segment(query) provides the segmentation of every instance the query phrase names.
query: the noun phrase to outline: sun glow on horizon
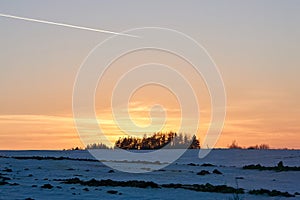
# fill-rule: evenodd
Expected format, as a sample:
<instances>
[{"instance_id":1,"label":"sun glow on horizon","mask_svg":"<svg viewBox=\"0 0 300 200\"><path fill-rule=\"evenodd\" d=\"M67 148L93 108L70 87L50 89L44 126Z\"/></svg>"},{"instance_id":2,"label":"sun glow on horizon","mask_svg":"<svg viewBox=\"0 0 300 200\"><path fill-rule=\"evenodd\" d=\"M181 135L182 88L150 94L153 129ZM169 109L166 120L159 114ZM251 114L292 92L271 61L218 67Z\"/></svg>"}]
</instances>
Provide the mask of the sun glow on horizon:
<instances>
[{"instance_id":1,"label":"sun glow on horizon","mask_svg":"<svg viewBox=\"0 0 300 200\"><path fill-rule=\"evenodd\" d=\"M55 149L59 150L72 148L77 146L83 148L86 146L82 143L74 125L72 117L51 116L43 115L0 115L0 124L2 128L0 136L0 150L18 150ZM218 148L225 148L235 140L242 146L251 146L263 143L269 144L271 148L287 148L300 149L298 141L299 138L287 133L282 134L279 141L278 139L270 140L269 138L272 134L267 129L260 132L256 132L252 129L250 127L257 127L259 120L249 121L251 120L230 123L229 120L225 125L223 132L216 146ZM119 132L113 133L110 132L110 140L112 143L120 137L122 137ZM266 135L265 139L261 137L259 141L257 139L261 134ZM106 120L106 124L114 123L112 121ZM20 131L21 129L23 134L18 134L16 138L16 133ZM245 133L246 135L242 138L240 133ZM198 136L202 143L203 138ZM167 130L162 132L167 132L170 130ZM141 137L144 135L141 132ZM209 126L207 124L202 126ZM111 132L114 129L110 129ZM150 135L153 133L147 133Z\"/></svg>"}]
</instances>

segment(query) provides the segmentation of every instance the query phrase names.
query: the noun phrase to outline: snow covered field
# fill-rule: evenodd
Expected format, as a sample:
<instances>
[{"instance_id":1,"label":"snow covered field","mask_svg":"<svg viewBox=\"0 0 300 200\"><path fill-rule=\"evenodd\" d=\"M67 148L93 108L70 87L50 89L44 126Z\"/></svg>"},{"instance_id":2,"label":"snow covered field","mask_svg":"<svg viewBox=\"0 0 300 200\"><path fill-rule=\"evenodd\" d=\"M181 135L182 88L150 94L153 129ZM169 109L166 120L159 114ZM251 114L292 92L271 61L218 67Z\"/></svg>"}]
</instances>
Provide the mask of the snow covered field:
<instances>
[{"instance_id":1,"label":"snow covered field","mask_svg":"<svg viewBox=\"0 0 300 200\"><path fill-rule=\"evenodd\" d=\"M202 192L179 188L168 188L164 187L156 188L151 188L99 186L89 186L77 184L63 184L62 179L78 178L83 181L94 179L99 180L127 181L131 180L144 181L151 181L159 185L174 183L175 184L199 184L224 185L236 188L243 188L245 193L238 195L240 199L300 199L300 194L293 197L258 195L249 194L249 190L258 189L277 190L283 192L287 192L293 195L300 192L300 171L296 171L248 170L241 168L246 165L259 164L263 166L276 166L281 160L285 166L300 166L300 150L221 150L212 150L210 154L203 159L198 159L198 150L189 150L179 159L165 168L151 172L154 166L163 164L160 162L142 162L141 160L132 162L129 160L104 160L104 163L113 163L130 167L140 168L149 173L130 173L120 172L110 168L101 162L95 162L88 151L0 151L0 181L5 179L6 184L0 184L0 199L24 199L28 198L35 199L186 199L223 199L225 200L234 199L234 194L230 193ZM196 174L203 170L207 171L211 174L201 175ZM32 158L32 156L48 157L48 159L42 159ZM109 154L111 150L102 150L104 154ZM223 174L211 173L216 169ZM52 159L54 158L64 157L69 159ZM204 164L210 164L213 166L201 166ZM156 161L160 161L158 157Z\"/></svg>"}]
</instances>

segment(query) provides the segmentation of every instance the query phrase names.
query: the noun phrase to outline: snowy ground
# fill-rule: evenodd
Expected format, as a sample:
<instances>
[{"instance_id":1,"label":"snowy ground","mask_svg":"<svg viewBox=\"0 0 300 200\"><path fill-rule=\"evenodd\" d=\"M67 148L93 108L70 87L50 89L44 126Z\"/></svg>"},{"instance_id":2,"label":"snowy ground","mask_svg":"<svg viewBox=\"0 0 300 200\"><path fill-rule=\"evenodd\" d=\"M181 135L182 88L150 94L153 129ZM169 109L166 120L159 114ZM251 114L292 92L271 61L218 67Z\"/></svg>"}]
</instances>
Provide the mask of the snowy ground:
<instances>
[{"instance_id":1,"label":"snowy ground","mask_svg":"<svg viewBox=\"0 0 300 200\"><path fill-rule=\"evenodd\" d=\"M226 200L233 199L233 194L229 194L200 192L182 189L164 188L149 188L119 187L88 187L77 184L72 185L64 184L55 179L65 179L77 177L82 180L89 180L93 178L98 180L105 179L120 181L135 180L152 181L158 184L180 183L183 184L204 184L209 183L213 185L223 185L244 188L246 193L239 195L239 199L300 199L299 195L292 197L272 197L261 195L251 195L246 192L252 189L260 189L277 190L293 194L300 191L300 171L294 171L279 172L273 171L245 170L241 168L245 165L258 164L266 166L276 166L279 161L283 161L285 166L300 166L300 151L293 150L213 150L208 156L203 159L198 159L198 150L188 150L180 159L165 168L161 170L145 173L135 174L116 171L109 173L111 169L102 163L98 162L71 160L46 160L26 159L22 160L11 157L28 156L43 156L94 159L87 151L0 151L0 176L11 178L6 185L0 185L0 199L24 199L28 198L37 199L133 199L137 198L142 199L182 199L186 198L193 199L222 199ZM127 160L126 162L115 162L119 164L143 168L143 170L150 170L155 165L161 165L157 162L149 163L131 163ZM211 172L217 168L223 175L214 174L210 174L203 176L196 175L198 171L205 170ZM46 189L40 187L48 183L55 187L51 189ZM204 163L209 163L215 166L205 167L200 165ZM118 194L111 194L106 192L110 190L118 191ZM109 154L109 150L102 151ZM114 162L112 159L105 162ZM188 165L191 163L197 166Z\"/></svg>"}]
</instances>

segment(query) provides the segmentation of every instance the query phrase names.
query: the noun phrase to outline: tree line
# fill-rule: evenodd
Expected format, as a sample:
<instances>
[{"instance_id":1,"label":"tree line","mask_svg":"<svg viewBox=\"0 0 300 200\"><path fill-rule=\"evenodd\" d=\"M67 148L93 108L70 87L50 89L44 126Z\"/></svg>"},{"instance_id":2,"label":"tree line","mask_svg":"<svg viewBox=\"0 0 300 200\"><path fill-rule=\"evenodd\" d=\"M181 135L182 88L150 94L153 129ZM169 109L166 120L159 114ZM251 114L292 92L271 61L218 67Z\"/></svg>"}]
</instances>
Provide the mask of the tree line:
<instances>
[{"instance_id":1,"label":"tree line","mask_svg":"<svg viewBox=\"0 0 300 200\"><path fill-rule=\"evenodd\" d=\"M270 149L270 146L267 144L253 145L255 146L243 147L239 146L237 142L236 141L235 139L231 144L231 145L228 146L229 149L252 149L263 150Z\"/></svg>"},{"instance_id":2,"label":"tree line","mask_svg":"<svg viewBox=\"0 0 300 200\"><path fill-rule=\"evenodd\" d=\"M143 138L142 138L127 136L129 137L121 137L115 142L114 147L109 147L102 143L87 144L86 149L110 149L119 148L129 150L149 150L165 148L178 149L200 149L200 143L196 136L194 135L191 137L181 133L179 134L175 132L171 132L165 133L159 132L147 137L145 134Z\"/></svg>"},{"instance_id":3,"label":"tree line","mask_svg":"<svg viewBox=\"0 0 300 200\"><path fill-rule=\"evenodd\" d=\"M183 133L177 134L176 132L172 132L164 133L158 132L160 133L154 133L152 136L148 137L146 135L142 138L132 137L131 136L120 138L115 142L115 147L123 149L132 150L144 150L159 149L165 147L165 148L180 149L186 148L193 149L199 149L200 147L200 143L194 134L191 138L186 135L181 134Z\"/></svg>"}]
</instances>

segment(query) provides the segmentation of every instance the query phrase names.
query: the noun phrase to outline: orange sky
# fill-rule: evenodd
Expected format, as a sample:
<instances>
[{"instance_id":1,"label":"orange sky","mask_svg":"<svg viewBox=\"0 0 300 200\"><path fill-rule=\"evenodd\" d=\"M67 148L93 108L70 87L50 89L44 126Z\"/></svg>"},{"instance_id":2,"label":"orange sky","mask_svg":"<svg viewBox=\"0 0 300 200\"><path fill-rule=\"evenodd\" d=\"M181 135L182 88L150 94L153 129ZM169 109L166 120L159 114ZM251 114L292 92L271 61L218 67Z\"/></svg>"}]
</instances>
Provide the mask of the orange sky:
<instances>
[{"instance_id":1,"label":"orange sky","mask_svg":"<svg viewBox=\"0 0 300 200\"><path fill-rule=\"evenodd\" d=\"M286 104L286 98L290 95L288 91L269 91L235 89L233 92L230 86L227 90L227 115L223 131L215 147L227 147L234 139L242 146L247 146L264 143L268 144L273 148L300 148L299 143L299 135L295 134L300 130L300 126L298 122L299 113L297 110L297 102ZM77 133L73 120L70 105L65 108L68 112L57 115L17 114L12 114L0 115L0 125L1 129L0 140L0 145L1 149L65 149L77 146L84 147L85 144L81 141ZM105 73L99 84L96 94L96 104L95 106L99 124L105 134L112 143L119 137L126 136L116 125L111 112L110 99L114 85L122 73L130 68L148 60L159 59L161 64L172 59L172 65L179 70L183 69L182 73L190 77L191 82L195 87L198 94L200 118L199 129L197 135L202 143L210 122L210 101L205 85L202 80L190 71L187 63L171 55L160 52L150 51L144 51L131 54L123 58L112 64L110 69ZM146 133L150 134L157 131L177 131L180 126L181 113L179 103L174 94L165 88L157 85L149 85L140 88L132 94L129 104L127 105L120 102L120 106L114 109L121 114L126 111L128 105L131 119L139 128L135 129L131 127L125 127L137 134L134 136L142 136ZM164 108L164 111L159 109L153 111L152 116L150 113L152 106L159 104ZM166 119L165 123L162 127L156 122L161 117ZM185 132L189 133L189 127L184 127ZM155 125L150 128L146 127L152 123ZM95 142L102 141L97 138Z\"/></svg>"}]
</instances>

